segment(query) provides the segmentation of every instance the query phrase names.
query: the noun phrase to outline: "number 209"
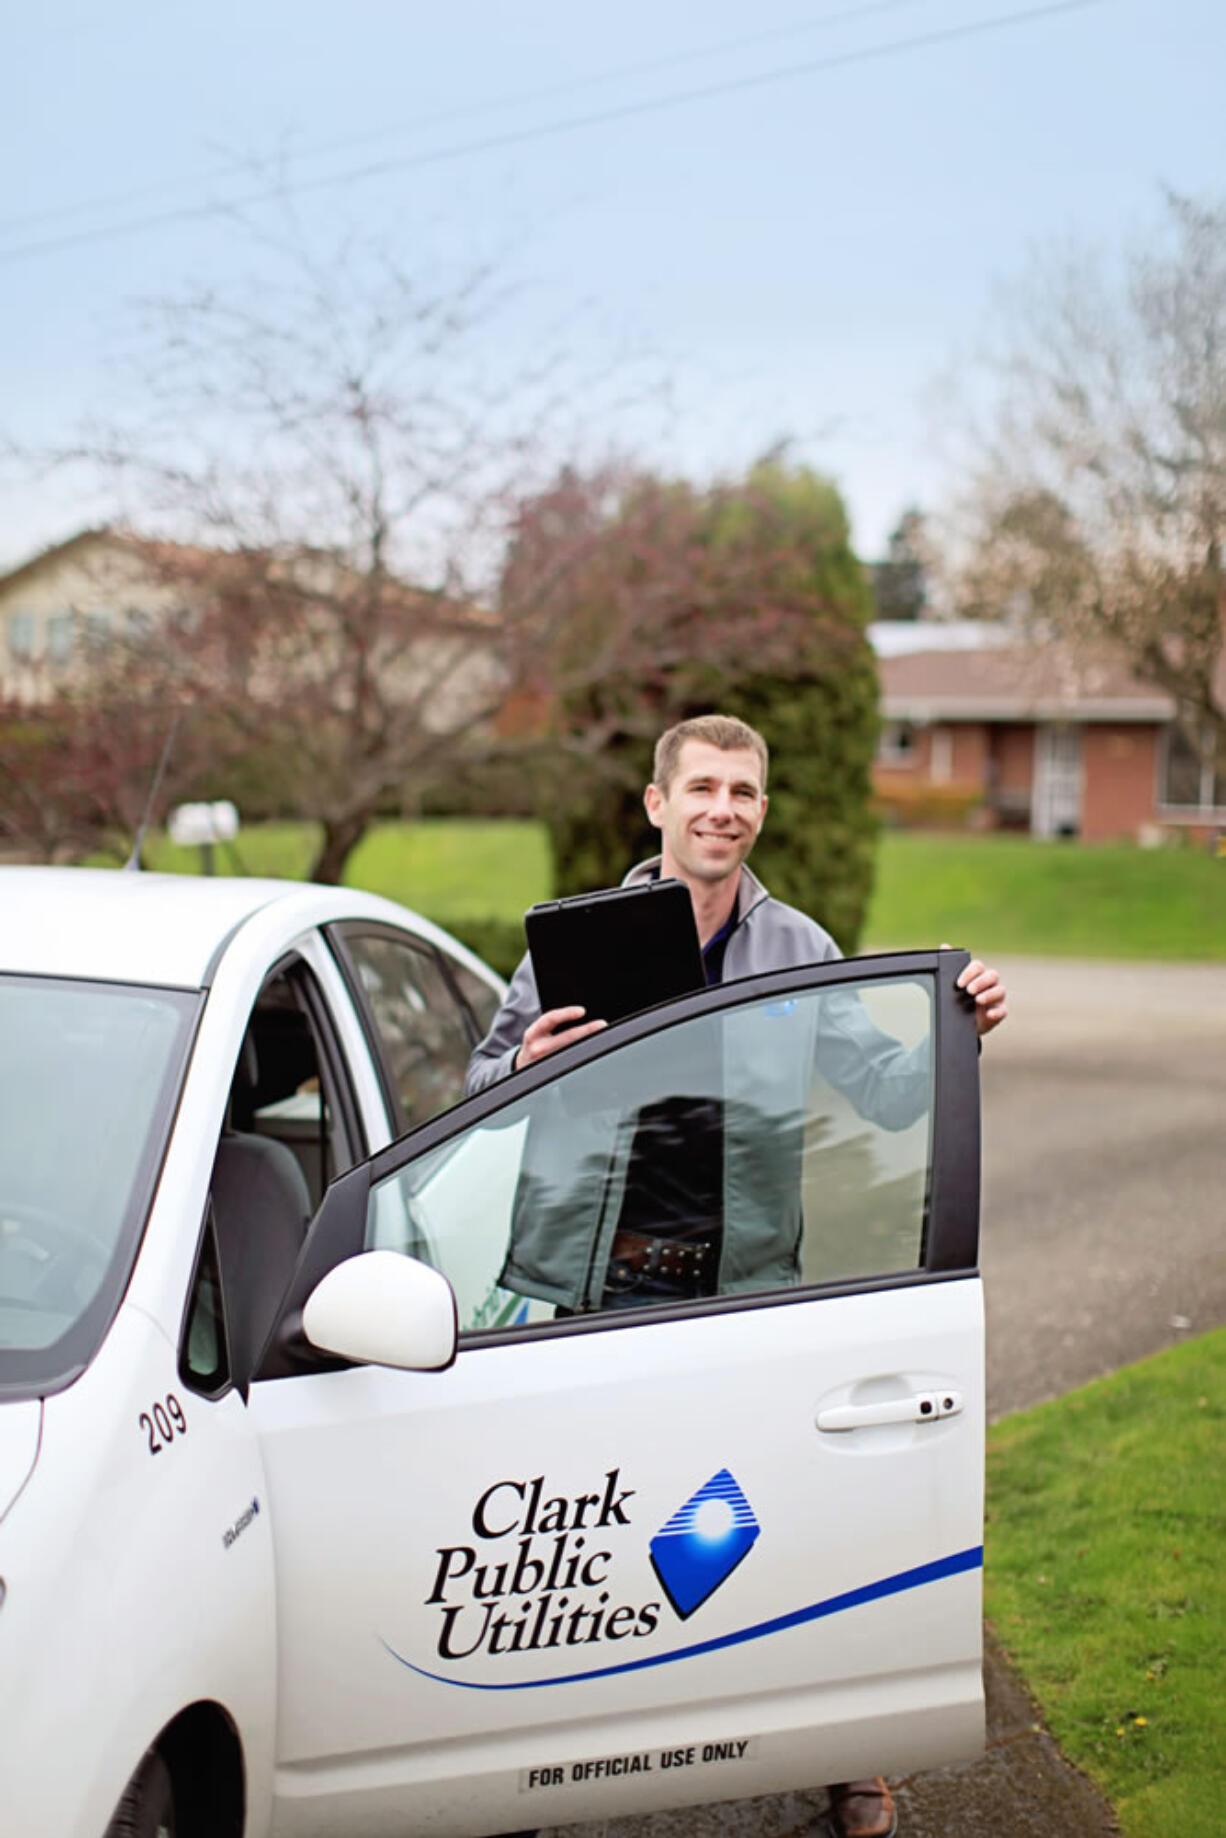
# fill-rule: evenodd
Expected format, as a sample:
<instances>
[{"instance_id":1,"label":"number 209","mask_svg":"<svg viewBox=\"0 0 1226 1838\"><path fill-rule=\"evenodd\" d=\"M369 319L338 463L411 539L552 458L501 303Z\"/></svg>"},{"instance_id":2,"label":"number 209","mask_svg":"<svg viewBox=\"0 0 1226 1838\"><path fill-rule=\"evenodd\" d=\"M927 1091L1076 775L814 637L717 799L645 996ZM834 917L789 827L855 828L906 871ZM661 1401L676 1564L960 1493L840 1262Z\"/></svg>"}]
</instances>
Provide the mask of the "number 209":
<instances>
[{"instance_id":1,"label":"number 209","mask_svg":"<svg viewBox=\"0 0 1226 1838\"><path fill-rule=\"evenodd\" d=\"M186 1433L187 1426L185 1413L177 1396L172 1393L166 1396L165 1400L154 1403L149 1412L142 1412L138 1420L141 1427L147 1432L149 1454L155 1455L161 1452L177 1435L182 1436Z\"/></svg>"}]
</instances>

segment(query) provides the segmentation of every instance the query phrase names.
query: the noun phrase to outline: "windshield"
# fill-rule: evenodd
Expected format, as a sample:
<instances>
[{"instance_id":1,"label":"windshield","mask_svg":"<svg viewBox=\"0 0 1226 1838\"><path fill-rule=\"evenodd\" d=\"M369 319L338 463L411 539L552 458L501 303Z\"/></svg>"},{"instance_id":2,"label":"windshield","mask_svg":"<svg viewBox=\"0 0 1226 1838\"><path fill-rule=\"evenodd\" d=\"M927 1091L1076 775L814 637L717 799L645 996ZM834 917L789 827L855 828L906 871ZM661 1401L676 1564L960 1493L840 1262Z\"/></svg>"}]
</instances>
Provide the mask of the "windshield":
<instances>
[{"instance_id":1,"label":"windshield","mask_svg":"<svg viewBox=\"0 0 1226 1838\"><path fill-rule=\"evenodd\" d=\"M51 979L0 976L0 1391L40 1392L69 1382L89 1360L106 1330L126 1283L174 1112L198 999L187 992Z\"/></svg>"}]
</instances>

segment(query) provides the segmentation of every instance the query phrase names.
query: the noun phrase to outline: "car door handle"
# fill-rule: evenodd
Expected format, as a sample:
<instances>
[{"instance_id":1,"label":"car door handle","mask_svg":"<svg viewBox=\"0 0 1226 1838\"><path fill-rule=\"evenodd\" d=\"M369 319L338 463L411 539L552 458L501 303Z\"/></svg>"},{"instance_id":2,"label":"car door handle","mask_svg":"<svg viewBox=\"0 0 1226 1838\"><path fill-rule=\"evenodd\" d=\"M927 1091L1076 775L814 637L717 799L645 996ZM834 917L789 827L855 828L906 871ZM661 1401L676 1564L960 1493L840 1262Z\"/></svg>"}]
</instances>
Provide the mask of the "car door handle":
<instances>
[{"instance_id":1,"label":"car door handle","mask_svg":"<svg viewBox=\"0 0 1226 1838\"><path fill-rule=\"evenodd\" d=\"M963 1408L963 1396L955 1390L943 1390L859 1405L847 1404L828 1407L819 1412L816 1420L818 1429L825 1432L839 1432L880 1425L931 1422L960 1413Z\"/></svg>"}]
</instances>

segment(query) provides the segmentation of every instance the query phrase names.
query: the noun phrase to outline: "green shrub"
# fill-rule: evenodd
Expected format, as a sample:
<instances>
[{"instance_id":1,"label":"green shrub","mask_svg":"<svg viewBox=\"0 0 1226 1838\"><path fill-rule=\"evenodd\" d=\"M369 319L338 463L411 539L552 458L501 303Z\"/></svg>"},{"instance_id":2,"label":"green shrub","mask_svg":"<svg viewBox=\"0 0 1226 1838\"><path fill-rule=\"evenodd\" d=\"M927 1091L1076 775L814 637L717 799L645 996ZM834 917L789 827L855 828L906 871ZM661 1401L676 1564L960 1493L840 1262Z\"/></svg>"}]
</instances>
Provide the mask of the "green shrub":
<instances>
[{"instance_id":1,"label":"green shrub","mask_svg":"<svg viewBox=\"0 0 1226 1838\"><path fill-rule=\"evenodd\" d=\"M983 796L979 790L953 786L899 784L877 790L872 800L873 808L881 821L887 828L962 830L975 827L977 815L983 810Z\"/></svg>"},{"instance_id":2,"label":"green shrub","mask_svg":"<svg viewBox=\"0 0 1226 1838\"><path fill-rule=\"evenodd\" d=\"M510 978L524 953L526 947L523 923L496 917L473 918L468 916L455 918L431 913L432 920L465 945L506 979Z\"/></svg>"},{"instance_id":3,"label":"green shrub","mask_svg":"<svg viewBox=\"0 0 1226 1838\"><path fill-rule=\"evenodd\" d=\"M873 887L878 826L869 805L871 768L877 734L877 677L872 652L866 640L847 649L837 666L792 680L749 678L725 697L724 707L763 732L771 751L768 815L750 863L774 896L804 911L825 927L847 954L859 945Z\"/></svg>"}]
</instances>

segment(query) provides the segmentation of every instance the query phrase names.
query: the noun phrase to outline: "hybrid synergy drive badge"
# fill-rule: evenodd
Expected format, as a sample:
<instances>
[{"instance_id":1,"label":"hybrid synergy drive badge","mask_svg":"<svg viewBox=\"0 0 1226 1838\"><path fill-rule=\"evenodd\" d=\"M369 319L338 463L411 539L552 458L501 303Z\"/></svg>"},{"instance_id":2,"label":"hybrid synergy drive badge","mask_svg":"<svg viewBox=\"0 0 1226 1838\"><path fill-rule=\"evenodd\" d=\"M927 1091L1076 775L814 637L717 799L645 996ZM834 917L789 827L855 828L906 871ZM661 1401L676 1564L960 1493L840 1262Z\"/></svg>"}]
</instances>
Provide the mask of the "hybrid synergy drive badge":
<instances>
[{"instance_id":1,"label":"hybrid synergy drive badge","mask_svg":"<svg viewBox=\"0 0 1226 1838\"><path fill-rule=\"evenodd\" d=\"M728 1469L721 1470L688 1499L652 1539L649 1547L652 1564L678 1616L686 1619L718 1589L747 1554L759 1535L760 1527L746 1497Z\"/></svg>"}]
</instances>

